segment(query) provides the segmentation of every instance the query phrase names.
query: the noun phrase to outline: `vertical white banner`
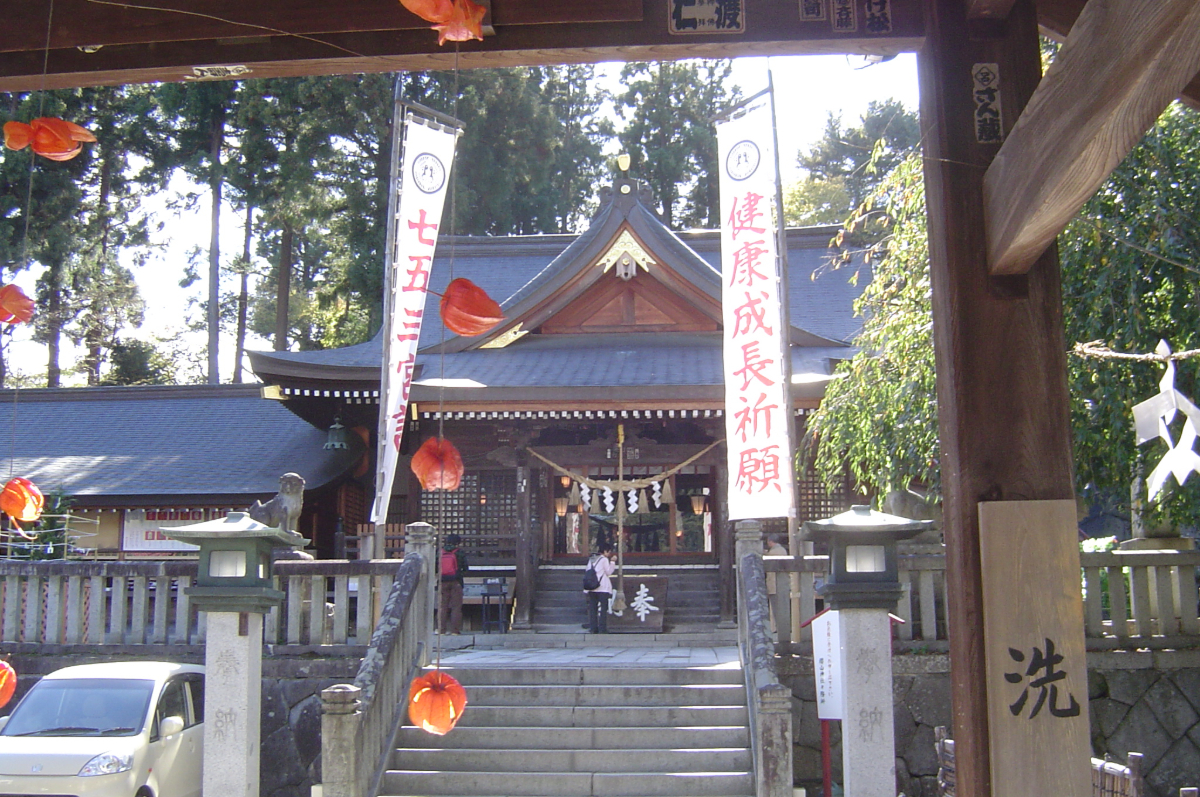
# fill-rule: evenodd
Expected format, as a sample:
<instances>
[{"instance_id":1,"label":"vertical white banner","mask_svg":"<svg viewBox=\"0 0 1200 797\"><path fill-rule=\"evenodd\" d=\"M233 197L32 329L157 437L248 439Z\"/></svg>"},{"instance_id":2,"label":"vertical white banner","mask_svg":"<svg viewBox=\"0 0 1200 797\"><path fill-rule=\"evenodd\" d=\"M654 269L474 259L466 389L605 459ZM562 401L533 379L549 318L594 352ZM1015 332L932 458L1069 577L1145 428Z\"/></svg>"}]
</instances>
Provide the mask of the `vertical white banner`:
<instances>
[{"instance_id":1,"label":"vertical white banner","mask_svg":"<svg viewBox=\"0 0 1200 797\"><path fill-rule=\"evenodd\" d=\"M400 191L394 223L395 237L387 282L390 295L385 297L386 328L383 345L381 403L375 498L371 516L372 523L385 524L404 427L430 273L453 159L457 133L440 125L434 126L410 114L405 118L403 155L399 181Z\"/></svg>"},{"instance_id":2,"label":"vertical white banner","mask_svg":"<svg viewBox=\"0 0 1200 797\"><path fill-rule=\"evenodd\" d=\"M789 350L781 309L781 288L774 203L776 192L776 163L773 142L773 121L766 97L734 119L720 123L717 128L720 170L725 406L728 459L728 500L730 520L795 516L793 464L789 440L790 392L783 360Z\"/></svg>"}]
</instances>

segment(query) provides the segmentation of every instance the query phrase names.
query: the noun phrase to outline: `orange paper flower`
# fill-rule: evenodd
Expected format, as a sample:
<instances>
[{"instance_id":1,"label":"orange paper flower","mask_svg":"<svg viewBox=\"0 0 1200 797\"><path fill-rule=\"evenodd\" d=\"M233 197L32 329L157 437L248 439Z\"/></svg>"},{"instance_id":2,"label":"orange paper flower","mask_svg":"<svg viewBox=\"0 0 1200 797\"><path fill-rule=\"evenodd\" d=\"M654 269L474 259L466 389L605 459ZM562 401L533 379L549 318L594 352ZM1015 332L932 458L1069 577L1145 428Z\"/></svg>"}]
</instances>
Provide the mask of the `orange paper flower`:
<instances>
[{"instance_id":1,"label":"orange paper flower","mask_svg":"<svg viewBox=\"0 0 1200 797\"><path fill-rule=\"evenodd\" d=\"M486 12L486 8L470 0L399 0L404 7L424 20L434 23L434 28L439 34L439 46L448 41L483 40L481 24Z\"/></svg>"},{"instance_id":2,"label":"orange paper flower","mask_svg":"<svg viewBox=\"0 0 1200 797\"><path fill-rule=\"evenodd\" d=\"M17 675L15 670L9 662L5 661L0 661L0 708L8 704L14 693L17 681Z\"/></svg>"},{"instance_id":3,"label":"orange paper flower","mask_svg":"<svg viewBox=\"0 0 1200 797\"><path fill-rule=\"evenodd\" d=\"M414 725L432 734L445 735L453 728L461 716L467 702L466 692L460 683L451 676L439 670L434 670L413 680L409 695L409 716Z\"/></svg>"},{"instance_id":4,"label":"orange paper flower","mask_svg":"<svg viewBox=\"0 0 1200 797\"><path fill-rule=\"evenodd\" d=\"M464 469L460 453L450 441L443 438L430 437L414 455L411 462L411 469L418 478L423 489L428 491L437 490L453 491L459 488Z\"/></svg>"},{"instance_id":5,"label":"orange paper flower","mask_svg":"<svg viewBox=\"0 0 1200 797\"><path fill-rule=\"evenodd\" d=\"M473 336L482 334L490 330L505 319L500 306L483 290L466 278L457 278L448 285L440 303L440 313L443 321L447 328L460 335Z\"/></svg>"},{"instance_id":6,"label":"orange paper flower","mask_svg":"<svg viewBox=\"0 0 1200 797\"><path fill-rule=\"evenodd\" d=\"M32 482L22 477L14 477L8 481L0 492L0 511L9 516L19 530L21 522L31 523L37 521L41 517L44 503L44 498L39 488Z\"/></svg>"},{"instance_id":7,"label":"orange paper flower","mask_svg":"<svg viewBox=\"0 0 1200 797\"><path fill-rule=\"evenodd\" d=\"M76 157L82 150L82 142L96 142L95 136L83 127L61 119L52 117L41 117L33 120L28 124L12 121L4 125L4 143L9 149L20 150L29 145L35 153L53 161L65 161Z\"/></svg>"},{"instance_id":8,"label":"orange paper flower","mask_svg":"<svg viewBox=\"0 0 1200 797\"><path fill-rule=\"evenodd\" d=\"M15 284L9 284L0 288L0 323L15 324L19 322L25 323L31 320L34 310L34 301L25 295L21 288Z\"/></svg>"}]
</instances>

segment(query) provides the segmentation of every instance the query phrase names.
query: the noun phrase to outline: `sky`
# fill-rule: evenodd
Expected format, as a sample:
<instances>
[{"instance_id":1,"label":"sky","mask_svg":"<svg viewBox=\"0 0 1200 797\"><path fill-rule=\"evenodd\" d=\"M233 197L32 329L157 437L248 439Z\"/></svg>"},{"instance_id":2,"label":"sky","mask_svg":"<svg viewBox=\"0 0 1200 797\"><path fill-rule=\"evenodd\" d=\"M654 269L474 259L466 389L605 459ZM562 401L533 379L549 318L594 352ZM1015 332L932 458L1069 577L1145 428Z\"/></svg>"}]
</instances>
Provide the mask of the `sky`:
<instances>
[{"instance_id":1,"label":"sky","mask_svg":"<svg viewBox=\"0 0 1200 797\"><path fill-rule=\"evenodd\" d=\"M829 113L840 115L847 124L857 123L870 102L896 98L915 112L918 98L915 54L903 54L890 61L867 66L861 57L840 55L752 57L734 59L734 82L741 88L743 96L750 96L768 86L767 69L773 71L782 178L785 184L800 178L795 155L820 139ZM204 279L187 289L178 286L190 249L207 249L209 236L207 195L191 211L183 212L169 209L163 197L155 214L164 225L155 242L160 246L147 264L133 271L146 301L145 323L139 330L129 330L126 335L152 341L157 337L170 337L185 327L187 319L199 319L201 312L198 303L208 292ZM18 372L45 373L46 347L31 340L31 327L20 324L15 330L9 358ZM228 208L222 214L222 261L241 251L244 219ZM231 381L234 343L232 334L222 336L219 346L221 382ZM79 354L66 341L61 359L65 385L82 384L82 378L65 373ZM188 345L203 363L206 338L203 332L187 335ZM37 273L24 272L15 280L32 296ZM601 64L599 70L615 80L621 64ZM260 339L248 341L248 349L271 349L270 341ZM222 290L233 289L232 277L227 277ZM187 190L182 181L171 186L178 191ZM199 269L205 273L208 261L204 255Z\"/></svg>"}]
</instances>

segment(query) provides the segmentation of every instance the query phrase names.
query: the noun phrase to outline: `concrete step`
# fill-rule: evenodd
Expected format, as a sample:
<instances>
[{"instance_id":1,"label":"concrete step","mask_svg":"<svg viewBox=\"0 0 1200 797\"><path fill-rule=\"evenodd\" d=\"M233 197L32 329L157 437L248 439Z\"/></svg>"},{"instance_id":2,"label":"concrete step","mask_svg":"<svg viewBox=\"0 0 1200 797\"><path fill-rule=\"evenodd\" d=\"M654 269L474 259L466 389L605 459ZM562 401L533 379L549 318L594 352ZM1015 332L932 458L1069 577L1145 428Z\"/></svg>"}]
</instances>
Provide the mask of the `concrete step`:
<instances>
[{"instance_id":1,"label":"concrete step","mask_svg":"<svg viewBox=\"0 0 1200 797\"><path fill-rule=\"evenodd\" d=\"M444 663L442 669L450 673L461 683L467 686L480 685L581 685L736 684L740 686L744 683L742 669L733 667L648 667L626 668L532 667L515 668L469 667L458 667Z\"/></svg>"},{"instance_id":2,"label":"concrete step","mask_svg":"<svg viewBox=\"0 0 1200 797\"><path fill-rule=\"evenodd\" d=\"M523 749L460 749L446 750L437 748L405 749L394 754L393 765L398 769L429 771L526 773L531 772L575 773L580 772L605 773L635 773L692 772L696 771L731 772L748 771L751 767L751 755L748 747L734 748L652 749L557 749L553 750Z\"/></svg>"},{"instance_id":3,"label":"concrete step","mask_svg":"<svg viewBox=\"0 0 1200 797\"><path fill-rule=\"evenodd\" d=\"M740 706L658 707L630 706L585 707L563 706L481 706L468 702L458 727L585 727L669 727L746 725L748 721L747 710L744 703Z\"/></svg>"},{"instance_id":4,"label":"concrete step","mask_svg":"<svg viewBox=\"0 0 1200 797\"><path fill-rule=\"evenodd\" d=\"M469 692L470 706L607 707L735 706L746 700L744 686L737 684L697 684L624 685L618 684L594 685L476 685Z\"/></svg>"},{"instance_id":5,"label":"concrete step","mask_svg":"<svg viewBox=\"0 0 1200 797\"><path fill-rule=\"evenodd\" d=\"M396 770L385 773L381 794L389 796L402 795L503 795L510 797L736 797L754 795L751 772L674 772L652 773L531 772L527 773L430 771Z\"/></svg>"},{"instance_id":6,"label":"concrete step","mask_svg":"<svg viewBox=\"0 0 1200 797\"><path fill-rule=\"evenodd\" d=\"M666 749L743 747L749 744L746 726L717 726L622 728L506 727L499 731L495 728L460 725L451 733L441 737L435 737L412 726L402 727L396 744L407 754L408 750L435 746L443 749L550 750L633 749L655 747Z\"/></svg>"},{"instance_id":7,"label":"concrete step","mask_svg":"<svg viewBox=\"0 0 1200 797\"><path fill-rule=\"evenodd\" d=\"M476 647L533 648L613 646L614 654L621 648L642 647L675 647L686 648L709 647L731 647L737 644L737 628L719 629L708 627L701 630L687 630L650 634L625 634L591 635L579 630L565 630L561 633L546 633L510 632L505 634L477 635L472 638ZM602 661L597 666L604 666Z\"/></svg>"}]
</instances>

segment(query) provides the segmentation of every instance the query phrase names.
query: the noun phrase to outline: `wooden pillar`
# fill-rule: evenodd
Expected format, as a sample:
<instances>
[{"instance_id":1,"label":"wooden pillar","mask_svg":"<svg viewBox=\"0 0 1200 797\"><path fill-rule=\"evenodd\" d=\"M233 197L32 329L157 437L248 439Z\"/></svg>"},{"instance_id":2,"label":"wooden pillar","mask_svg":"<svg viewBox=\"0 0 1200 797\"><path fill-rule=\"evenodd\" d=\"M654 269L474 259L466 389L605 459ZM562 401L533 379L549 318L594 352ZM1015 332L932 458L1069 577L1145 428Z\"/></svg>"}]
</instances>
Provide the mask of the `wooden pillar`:
<instances>
[{"instance_id":1,"label":"wooden pillar","mask_svg":"<svg viewBox=\"0 0 1200 797\"><path fill-rule=\"evenodd\" d=\"M1060 285L1056 247L1052 247L1025 276L989 278L986 254L982 184L985 171L1000 144L977 142L974 66L990 62L998 67L1003 130L1010 130L1041 76L1035 8L1032 0L1017 0L1007 20L967 22L965 0L926 0L926 40L919 62L941 447L954 730L958 797L988 797L990 786L978 505L983 501L1074 498Z\"/></svg>"},{"instance_id":2,"label":"wooden pillar","mask_svg":"<svg viewBox=\"0 0 1200 797\"><path fill-rule=\"evenodd\" d=\"M726 464L724 446L717 448L719 460L714 466L716 481L716 494L712 503L714 516L712 520L719 566L720 602L719 627L734 627L736 623L736 575L734 567L735 551L734 530L729 522L728 499L728 469Z\"/></svg>"},{"instance_id":3,"label":"wooden pillar","mask_svg":"<svg viewBox=\"0 0 1200 797\"><path fill-rule=\"evenodd\" d=\"M528 455L523 451L518 454L520 463L516 469L517 509L517 529L515 585L515 598L516 604L512 627L519 630L531 628L531 606L535 585L536 567L533 559L536 549L533 537L534 533L531 522L531 471L527 464Z\"/></svg>"}]
</instances>

